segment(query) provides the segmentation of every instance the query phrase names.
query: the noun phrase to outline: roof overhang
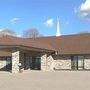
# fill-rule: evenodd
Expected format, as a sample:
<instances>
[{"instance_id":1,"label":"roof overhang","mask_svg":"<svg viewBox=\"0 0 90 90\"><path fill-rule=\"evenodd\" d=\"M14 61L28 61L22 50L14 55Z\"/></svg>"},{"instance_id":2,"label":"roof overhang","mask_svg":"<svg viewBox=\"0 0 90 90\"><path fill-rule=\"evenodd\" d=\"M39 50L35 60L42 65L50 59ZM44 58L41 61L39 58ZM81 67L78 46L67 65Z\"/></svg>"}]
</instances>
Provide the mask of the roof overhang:
<instances>
[{"instance_id":1,"label":"roof overhang","mask_svg":"<svg viewBox=\"0 0 90 90\"><path fill-rule=\"evenodd\" d=\"M0 45L0 50L8 51L13 52L11 51L22 50L32 51L45 52L49 52L54 53L56 51L52 50L44 49L40 48L32 47L21 45Z\"/></svg>"}]
</instances>

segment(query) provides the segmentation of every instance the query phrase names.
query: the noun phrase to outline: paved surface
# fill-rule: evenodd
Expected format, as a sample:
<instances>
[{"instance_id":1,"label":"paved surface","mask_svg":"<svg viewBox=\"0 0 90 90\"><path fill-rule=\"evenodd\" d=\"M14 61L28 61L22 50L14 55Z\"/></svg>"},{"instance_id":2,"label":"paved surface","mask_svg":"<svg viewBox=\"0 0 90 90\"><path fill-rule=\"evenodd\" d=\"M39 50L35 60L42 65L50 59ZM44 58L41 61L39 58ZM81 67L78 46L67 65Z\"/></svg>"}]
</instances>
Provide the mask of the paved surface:
<instances>
[{"instance_id":1,"label":"paved surface","mask_svg":"<svg viewBox=\"0 0 90 90\"><path fill-rule=\"evenodd\" d=\"M18 74L14 74L2 72L0 72L0 90L90 90L90 71L60 71L48 72L34 71L30 71L32 72L27 72Z\"/></svg>"}]
</instances>

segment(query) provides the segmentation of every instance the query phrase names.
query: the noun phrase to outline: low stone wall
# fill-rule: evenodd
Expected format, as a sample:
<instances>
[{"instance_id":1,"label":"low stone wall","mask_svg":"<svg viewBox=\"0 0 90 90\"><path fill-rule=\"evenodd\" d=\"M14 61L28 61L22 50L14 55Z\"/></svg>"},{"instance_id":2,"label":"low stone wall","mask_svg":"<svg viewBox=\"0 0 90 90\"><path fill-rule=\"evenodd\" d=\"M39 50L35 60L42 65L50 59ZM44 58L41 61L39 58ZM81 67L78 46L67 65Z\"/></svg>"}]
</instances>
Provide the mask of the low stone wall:
<instances>
[{"instance_id":1,"label":"low stone wall","mask_svg":"<svg viewBox=\"0 0 90 90\"><path fill-rule=\"evenodd\" d=\"M60 70L64 69L66 70L67 69L71 69L71 61L70 56L55 56L54 65L54 69L58 69L56 70L62 69Z\"/></svg>"},{"instance_id":2,"label":"low stone wall","mask_svg":"<svg viewBox=\"0 0 90 90\"><path fill-rule=\"evenodd\" d=\"M56 56L54 57L50 55L44 54L43 56L42 54L41 61L41 70L46 71L50 71L55 69L59 70L62 69L60 70L65 69L71 69L71 60L70 56Z\"/></svg>"},{"instance_id":3,"label":"low stone wall","mask_svg":"<svg viewBox=\"0 0 90 90\"><path fill-rule=\"evenodd\" d=\"M84 69L90 69L90 55L86 55L84 61Z\"/></svg>"}]
</instances>

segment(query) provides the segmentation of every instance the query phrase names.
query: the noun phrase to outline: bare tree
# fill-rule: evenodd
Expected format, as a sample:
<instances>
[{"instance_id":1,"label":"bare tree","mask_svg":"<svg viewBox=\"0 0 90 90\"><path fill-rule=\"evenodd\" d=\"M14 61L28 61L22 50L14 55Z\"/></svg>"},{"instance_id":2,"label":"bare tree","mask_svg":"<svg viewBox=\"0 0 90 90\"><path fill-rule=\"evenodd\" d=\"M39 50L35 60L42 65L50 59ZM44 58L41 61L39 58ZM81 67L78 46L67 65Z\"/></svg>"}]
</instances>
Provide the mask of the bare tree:
<instances>
[{"instance_id":1,"label":"bare tree","mask_svg":"<svg viewBox=\"0 0 90 90\"><path fill-rule=\"evenodd\" d=\"M37 29L33 28L26 30L23 35L23 37L28 38L34 38L42 36Z\"/></svg>"},{"instance_id":2,"label":"bare tree","mask_svg":"<svg viewBox=\"0 0 90 90\"><path fill-rule=\"evenodd\" d=\"M85 34L90 33L89 31L82 31L77 34Z\"/></svg>"},{"instance_id":3,"label":"bare tree","mask_svg":"<svg viewBox=\"0 0 90 90\"><path fill-rule=\"evenodd\" d=\"M4 36L8 35L12 36L16 36L16 34L13 30L9 29L1 29L0 32L0 36Z\"/></svg>"}]
</instances>

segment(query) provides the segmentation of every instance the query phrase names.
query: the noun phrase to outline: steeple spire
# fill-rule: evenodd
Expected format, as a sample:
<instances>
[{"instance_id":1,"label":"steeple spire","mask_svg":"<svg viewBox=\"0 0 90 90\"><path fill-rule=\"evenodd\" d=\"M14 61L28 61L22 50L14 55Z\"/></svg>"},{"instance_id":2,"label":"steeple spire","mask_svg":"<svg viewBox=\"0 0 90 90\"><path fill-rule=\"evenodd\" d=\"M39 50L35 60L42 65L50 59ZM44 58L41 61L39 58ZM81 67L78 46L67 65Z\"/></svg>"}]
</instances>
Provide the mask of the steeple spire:
<instances>
[{"instance_id":1,"label":"steeple spire","mask_svg":"<svg viewBox=\"0 0 90 90\"><path fill-rule=\"evenodd\" d=\"M56 33L56 37L61 36L59 23L59 19L57 19L57 28Z\"/></svg>"}]
</instances>

